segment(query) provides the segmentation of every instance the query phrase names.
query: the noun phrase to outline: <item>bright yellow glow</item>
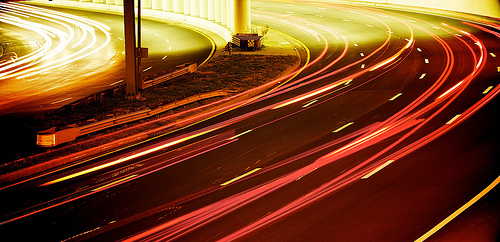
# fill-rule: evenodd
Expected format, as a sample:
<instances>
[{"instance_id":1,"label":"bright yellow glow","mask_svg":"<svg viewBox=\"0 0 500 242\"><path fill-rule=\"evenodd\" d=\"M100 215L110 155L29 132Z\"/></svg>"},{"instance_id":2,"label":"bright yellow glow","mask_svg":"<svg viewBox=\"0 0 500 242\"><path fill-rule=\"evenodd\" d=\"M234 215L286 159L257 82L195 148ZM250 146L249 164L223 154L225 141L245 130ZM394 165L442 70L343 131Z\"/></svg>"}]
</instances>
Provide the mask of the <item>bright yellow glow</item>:
<instances>
[{"instance_id":1,"label":"bright yellow glow","mask_svg":"<svg viewBox=\"0 0 500 242\"><path fill-rule=\"evenodd\" d=\"M29 17L39 17L55 23L67 30L68 33L52 27L38 23L23 20L17 17L13 17L7 14L0 16L0 21L8 23L34 32L43 37L45 43L38 50L19 59L14 63L0 65L0 79L3 79L15 77L19 79L41 74L54 69L62 67L68 64L97 53L111 42L111 38L109 32L110 28L107 26L89 19L35 7L17 4L2 4L2 7L9 9L8 13L21 13ZM90 43L78 50L61 58L54 58L69 48L73 48L82 45L83 41L87 41L89 34L91 38ZM106 36L106 41L96 47L97 39L96 30L98 30ZM69 45L76 40L74 31L72 25L78 27L81 31L80 39L70 47ZM58 42L57 46L53 46L54 42ZM43 62L47 60L52 60L48 63Z\"/></svg>"}]
</instances>

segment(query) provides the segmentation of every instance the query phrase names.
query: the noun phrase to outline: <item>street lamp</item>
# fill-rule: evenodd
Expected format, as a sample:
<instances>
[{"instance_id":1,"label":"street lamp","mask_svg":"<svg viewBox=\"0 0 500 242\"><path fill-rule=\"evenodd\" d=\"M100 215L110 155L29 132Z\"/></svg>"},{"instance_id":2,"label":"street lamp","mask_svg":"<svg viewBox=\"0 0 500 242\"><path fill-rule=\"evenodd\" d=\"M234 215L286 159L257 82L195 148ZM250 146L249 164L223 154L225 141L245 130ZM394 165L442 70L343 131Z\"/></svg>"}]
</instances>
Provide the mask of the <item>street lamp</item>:
<instances>
[{"instance_id":1,"label":"street lamp","mask_svg":"<svg viewBox=\"0 0 500 242\"><path fill-rule=\"evenodd\" d=\"M143 89L144 87L141 77L141 58L147 58L147 48L141 48L141 0L138 1L138 23L137 38L138 47L136 47L135 19L134 2L133 0L123 0L124 14L124 23L125 45L126 73L126 93L128 96L133 95L137 98L140 98L139 94L139 90Z\"/></svg>"}]
</instances>

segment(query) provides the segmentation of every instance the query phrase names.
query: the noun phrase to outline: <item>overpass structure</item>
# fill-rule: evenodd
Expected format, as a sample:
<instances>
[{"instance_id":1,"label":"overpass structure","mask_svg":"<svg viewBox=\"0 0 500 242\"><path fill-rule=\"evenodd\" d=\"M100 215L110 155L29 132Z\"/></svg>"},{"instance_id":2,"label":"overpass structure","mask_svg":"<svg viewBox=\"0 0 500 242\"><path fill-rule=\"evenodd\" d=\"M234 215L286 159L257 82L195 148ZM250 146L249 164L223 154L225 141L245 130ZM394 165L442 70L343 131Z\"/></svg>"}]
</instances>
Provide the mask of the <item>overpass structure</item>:
<instances>
[{"instance_id":1,"label":"overpass structure","mask_svg":"<svg viewBox=\"0 0 500 242\"><path fill-rule=\"evenodd\" d=\"M250 5L250 0L141 0L141 9L149 9L176 13L208 20L217 23L230 29L233 34L250 32L251 28ZM78 2L89 2L99 4L113 5L122 6L124 0L81 0ZM67 0L55 0L58 1L69 1ZM136 0L136 7L138 0Z\"/></svg>"},{"instance_id":2,"label":"overpass structure","mask_svg":"<svg viewBox=\"0 0 500 242\"><path fill-rule=\"evenodd\" d=\"M134 0L137 7L137 1L141 1L142 9L148 9L177 14L197 18L218 24L227 28L232 34L247 33L251 32L251 13L250 8L251 4L251 0ZM349 4L366 3L406 7L412 7L447 10L475 14L500 18L500 4L498 0L442 0L438 1L434 0L337 0L317 0L319 1L344 3ZM123 0L51 0L55 2L69 2L92 3L98 5L119 6L123 6ZM228 39L226 35L221 37Z\"/></svg>"}]
</instances>

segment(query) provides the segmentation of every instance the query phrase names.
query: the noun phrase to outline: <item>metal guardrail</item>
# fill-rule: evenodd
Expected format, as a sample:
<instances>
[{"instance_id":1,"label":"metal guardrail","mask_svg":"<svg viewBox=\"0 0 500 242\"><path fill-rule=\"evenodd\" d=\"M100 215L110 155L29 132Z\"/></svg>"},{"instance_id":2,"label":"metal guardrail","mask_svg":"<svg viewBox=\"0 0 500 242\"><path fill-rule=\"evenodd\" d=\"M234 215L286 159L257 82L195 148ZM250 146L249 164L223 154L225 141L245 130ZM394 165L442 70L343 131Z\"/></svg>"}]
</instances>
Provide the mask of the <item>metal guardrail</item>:
<instances>
[{"instance_id":1,"label":"metal guardrail","mask_svg":"<svg viewBox=\"0 0 500 242\"><path fill-rule=\"evenodd\" d=\"M37 133L37 145L45 147L53 147L63 143L75 140L79 136L91 133L113 127L119 125L135 121L154 116L172 109L201 100L221 96L225 96L235 92L234 91L228 90L221 90L192 96L169 104L167 104L151 110L149 108L135 112L133 112L95 122L78 127L71 127L60 130L53 128L47 130L41 131Z\"/></svg>"},{"instance_id":2,"label":"metal guardrail","mask_svg":"<svg viewBox=\"0 0 500 242\"><path fill-rule=\"evenodd\" d=\"M159 77L144 82L144 88L148 88L155 85L159 84L177 77L185 74L195 72L197 69L197 64L195 63L193 64L186 64L176 67L178 68L182 66L184 66L182 68L170 73L168 73Z\"/></svg>"}]
</instances>

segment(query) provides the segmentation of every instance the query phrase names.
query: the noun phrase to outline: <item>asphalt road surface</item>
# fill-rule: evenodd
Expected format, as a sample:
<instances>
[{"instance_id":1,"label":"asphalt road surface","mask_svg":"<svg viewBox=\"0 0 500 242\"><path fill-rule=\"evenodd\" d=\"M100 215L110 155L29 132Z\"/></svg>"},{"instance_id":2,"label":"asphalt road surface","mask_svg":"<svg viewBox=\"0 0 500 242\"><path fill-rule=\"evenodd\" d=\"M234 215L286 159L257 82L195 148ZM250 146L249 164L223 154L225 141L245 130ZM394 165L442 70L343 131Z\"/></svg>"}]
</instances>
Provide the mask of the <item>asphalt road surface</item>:
<instances>
[{"instance_id":1,"label":"asphalt road surface","mask_svg":"<svg viewBox=\"0 0 500 242\"><path fill-rule=\"evenodd\" d=\"M69 167L14 184L6 185L0 190L3 205L0 211L0 233L15 240L40 239L54 240L137 241L179 240L190 241L237 240L292 241L407 241L423 239L493 241L498 239L499 218L498 203L499 150L498 131L498 72L500 53L498 25L473 23L439 16L324 3L252 1L252 22L285 33L302 44L306 65L296 73L282 79L279 86L261 96L221 109L219 114L161 137ZM467 208L464 213L453 215L462 208Z\"/></svg>"},{"instance_id":2,"label":"asphalt road surface","mask_svg":"<svg viewBox=\"0 0 500 242\"><path fill-rule=\"evenodd\" d=\"M124 83L125 76L124 29L123 16L58 8L40 8L34 6L2 3L0 7L2 12L0 24L3 52L0 61L0 115L9 115L30 114L50 111L97 92L103 91ZM172 70L175 66L186 63L202 63L210 58L215 47L212 40L204 34L176 25L143 19L141 23L142 35L142 46L149 49L149 57L141 60L142 77L147 77L165 71Z\"/></svg>"}]
</instances>

